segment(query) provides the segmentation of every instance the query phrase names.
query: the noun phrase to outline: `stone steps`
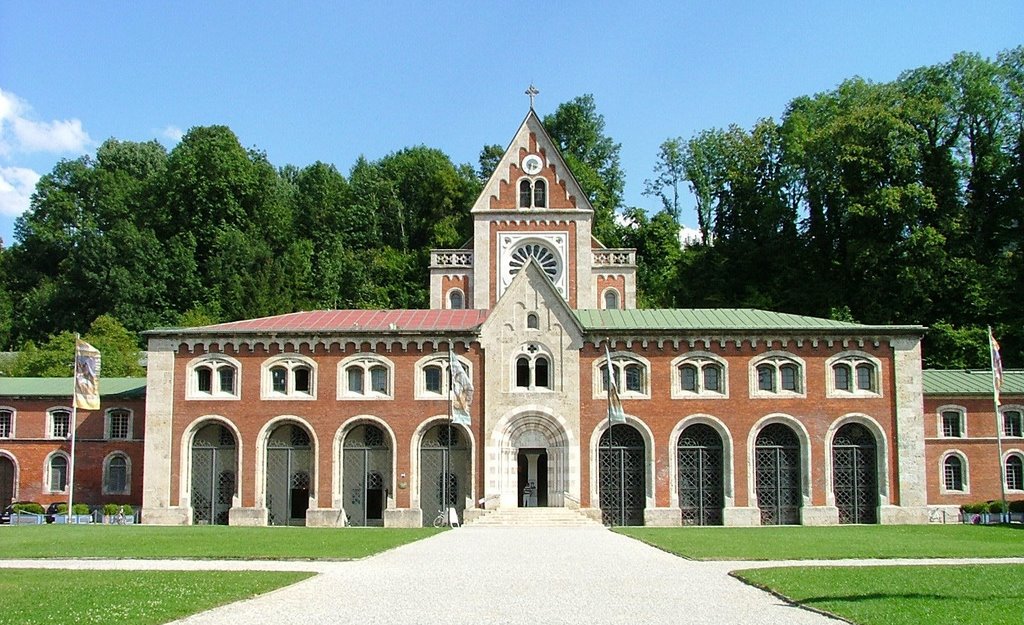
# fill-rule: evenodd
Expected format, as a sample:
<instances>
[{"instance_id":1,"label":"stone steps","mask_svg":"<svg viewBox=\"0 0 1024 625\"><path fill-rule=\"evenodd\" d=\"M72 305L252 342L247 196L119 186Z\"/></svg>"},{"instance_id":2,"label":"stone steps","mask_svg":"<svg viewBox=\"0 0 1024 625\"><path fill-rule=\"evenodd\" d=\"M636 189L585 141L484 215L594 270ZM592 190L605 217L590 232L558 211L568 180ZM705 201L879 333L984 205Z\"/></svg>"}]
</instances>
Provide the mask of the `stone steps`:
<instances>
[{"instance_id":1,"label":"stone steps","mask_svg":"<svg viewBox=\"0 0 1024 625\"><path fill-rule=\"evenodd\" d=\"M540 507L530 508L503 508L485 513L477 519L467 523L466 526L483 527L601 527L601 524L578 512L567 508Z\"/></svg>"}]
</instances>

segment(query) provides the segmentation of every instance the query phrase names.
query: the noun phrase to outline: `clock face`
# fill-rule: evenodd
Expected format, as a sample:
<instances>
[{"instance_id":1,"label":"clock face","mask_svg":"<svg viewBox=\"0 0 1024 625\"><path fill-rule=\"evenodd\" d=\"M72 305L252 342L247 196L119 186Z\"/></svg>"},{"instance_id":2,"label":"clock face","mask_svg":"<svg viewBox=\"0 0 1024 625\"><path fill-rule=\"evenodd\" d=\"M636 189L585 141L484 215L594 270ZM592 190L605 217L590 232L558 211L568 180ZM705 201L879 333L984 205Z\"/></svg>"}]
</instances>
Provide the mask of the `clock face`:
<instances>
[{"instance_id":1,"label":"clock face","mask_svg":"<svg viewBox=\"0 0 1024 625\"><path fill-rule=\"evenodd\" d=\"M523 170L530 175L535 175L541 171L543 164L542 159L537 154L530 154L523 158L522 164Z\"/></svg>"}]
</instances>

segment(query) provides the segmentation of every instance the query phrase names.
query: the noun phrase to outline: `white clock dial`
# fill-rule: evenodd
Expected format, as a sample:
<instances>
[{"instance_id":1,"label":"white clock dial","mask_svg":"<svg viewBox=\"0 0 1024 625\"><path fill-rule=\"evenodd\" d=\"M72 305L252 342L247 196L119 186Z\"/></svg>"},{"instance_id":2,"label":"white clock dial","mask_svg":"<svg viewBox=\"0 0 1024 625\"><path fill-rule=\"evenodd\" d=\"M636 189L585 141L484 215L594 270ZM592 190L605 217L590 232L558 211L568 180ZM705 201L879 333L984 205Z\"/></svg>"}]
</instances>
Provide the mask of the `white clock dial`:
<instances>
[{"instance_id":1,"label":"white clock dial","mask_svg":"<svg viewBox=\"0 0 1024 625\"><path fill-rule=\"evenodd\" d=\"M537 154L530 154L523 158L522 164L523 170L530 175L535 175L541 171L543 164L542 160Z\"/></svg>"}]
</instances>

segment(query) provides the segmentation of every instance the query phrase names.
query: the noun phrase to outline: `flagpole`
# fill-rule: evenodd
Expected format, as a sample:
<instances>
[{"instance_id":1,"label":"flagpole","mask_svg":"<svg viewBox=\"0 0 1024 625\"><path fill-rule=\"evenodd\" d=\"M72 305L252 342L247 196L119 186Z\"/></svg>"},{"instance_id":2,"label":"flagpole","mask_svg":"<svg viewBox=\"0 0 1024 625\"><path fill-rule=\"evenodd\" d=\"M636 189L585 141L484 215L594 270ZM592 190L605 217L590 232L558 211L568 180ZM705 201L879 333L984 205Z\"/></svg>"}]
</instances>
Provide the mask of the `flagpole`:
<instances>
[{"instance_id":1,"label":"flagpole","mask_svg":"<svg viewBox=\"0 0 1024 625\"><path fill-rule=\"evenodd\" d=\"M609 464L609 470L611 470L611 465L613 457L613 451L612 438L613 434L612 429L613 425L612 420L612 364L610 358L609 343L610 345L610 338L606 337L606 379L607 387L606 391L607 407L608 437L608 449L607 460Z\"/></svg>"},{"instance_id":2,"label":"flagpole","mask_svg":"<svg viewBox=\"0 0 1024 625\"><path fill-rule=\"evenodd\" d=\"M74 485L77 412L76 389L78 346L79 334L75 333L75 351L73 357L71 385L72 383L72 408L69 425L71 442L70 443L70 457L68 477L68 489L67 520L70 525L73 517L73 497Z\"/></svg>"},{"instance_id":3,"label":"flagpole","mask_svg":"<svg viewBox=\"0 0 1024 625\"><path fill-rule=\"evenodd\" d=\"M452 359L452 342L449 340L448 347L449 371L449 390L447 434L446 449L444 461L444 474L442 490L443 503L442 501L445 524L450 520L448 491L449 487L449 481L453 412L453 404L454 372L451 367Z\"/></svg>"},{"instance_id":4,"label":"flagpole","mask_svg":"<svg viewBox=\"0 0 1024 625\"><path fill-rule=\"evenodd\" d=\"M996 360L998 356L998 349L990 325L988 330L990 349L990 362L992 377L994 410L995 414L997 442L997 448L999 468L1001 499L1002 506L1000 517L1001 522L1007 518L1008 507L1006 493L1006 479L1002 440L1003 430L1003 421L1000 408L999 392L1000 380L997 380L997 375L1001 377L1001 364L999 374L997 374Z\"/></svg>"}]
</instances>

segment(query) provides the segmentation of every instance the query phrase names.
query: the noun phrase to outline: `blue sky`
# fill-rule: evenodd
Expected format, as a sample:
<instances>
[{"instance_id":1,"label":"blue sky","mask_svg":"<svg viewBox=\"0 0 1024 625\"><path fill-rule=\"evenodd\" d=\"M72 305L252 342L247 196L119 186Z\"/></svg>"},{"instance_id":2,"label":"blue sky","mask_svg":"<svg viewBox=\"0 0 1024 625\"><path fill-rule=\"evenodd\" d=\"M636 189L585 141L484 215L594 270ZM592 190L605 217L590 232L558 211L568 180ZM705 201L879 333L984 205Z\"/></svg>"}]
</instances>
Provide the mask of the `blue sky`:
<instances>
[{"instance_id":1,"label":"blue sky","mask_svg":"<svg viewBox=\"0 0 1024 625\"><path fill-rule=\"evenodd\" d=\"M457 163L474 163L483 144L507 144L529 107L524 91L531 82L541 91L535 106L542 116L580 94L593 93L608 134L621 143L627 204L657 209L657 201L640 194L663 140L733 123L748 127L761 117L779 117L792 97L828 90L855 74L877 82L895 79L902 70L946 61L959 50L989 56L1024 43L1024 1L953 2L602 2L223 2L0 2L0 238L11 244L15 216L25 209L35 178L50 171L58 160L93 152L104 139L160 140L171 149L182 132L195 125L224 124L233 129L244 145L264 150L276 166L330 162L345 174L360 155L375 159L407 146L423 144L443 150Z\"/></svg>"}]
</instances>

